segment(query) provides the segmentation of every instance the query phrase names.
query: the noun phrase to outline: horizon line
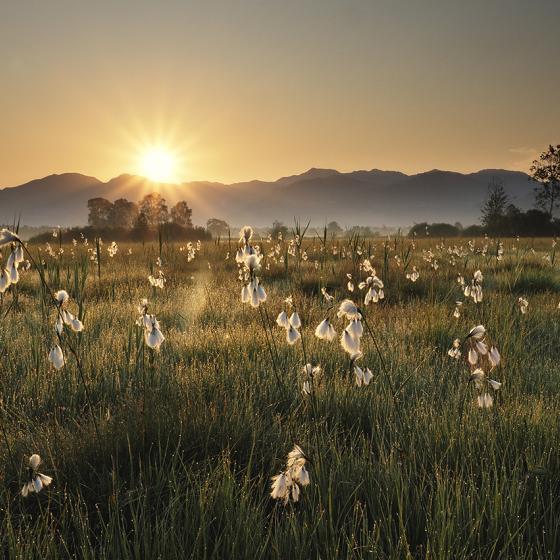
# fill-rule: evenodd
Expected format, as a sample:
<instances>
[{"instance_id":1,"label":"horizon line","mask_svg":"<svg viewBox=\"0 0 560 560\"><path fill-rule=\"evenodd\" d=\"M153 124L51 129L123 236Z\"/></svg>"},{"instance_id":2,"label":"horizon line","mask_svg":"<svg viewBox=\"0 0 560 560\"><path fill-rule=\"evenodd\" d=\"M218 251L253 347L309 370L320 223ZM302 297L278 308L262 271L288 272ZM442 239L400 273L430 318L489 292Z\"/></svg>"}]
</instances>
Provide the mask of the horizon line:
<instances>
[{"instance_id":1,"label":"horizon line","mask_svg":"<svg viewBox=\"0 0 560 560\"><path fill-rule=\"evenodd\" d=\"M260 179L256 178L230 182L225 182L217 180L205 179L193 179L169 182L163 181L154 181L143 175L136 173L124 172L105 179L84 172L76 171L53 172L43 176L29 179L19 184L8 186L0 186L0 190L16 188L23 186L35 181L40 181L50 177L66 175L79 175L92 178L106 184L113 180L126 175L134 177L138 177L155 184L166 185L182 185L190 183L207 183L220 184L226 186L230 186L238 184L255 182L274 183L286 178L297 177L314 170L329 171L343 175L347 175L352 173L377 171L385 173L400 173L408 177L411 177L435 172L450 173L455 173L461 175L471 175L483 172L492 171L496 171L515 172L527 174L527 172L519 169L493 168L483 168L472 171L457 171L449 169L434 168L418 172L410 173L393 169L383 169L374 167L370 169L355 169L348 171L343 171L333 168L312 166L298 173L283 175L275 179Z\"/></svg>"}]
</instances>

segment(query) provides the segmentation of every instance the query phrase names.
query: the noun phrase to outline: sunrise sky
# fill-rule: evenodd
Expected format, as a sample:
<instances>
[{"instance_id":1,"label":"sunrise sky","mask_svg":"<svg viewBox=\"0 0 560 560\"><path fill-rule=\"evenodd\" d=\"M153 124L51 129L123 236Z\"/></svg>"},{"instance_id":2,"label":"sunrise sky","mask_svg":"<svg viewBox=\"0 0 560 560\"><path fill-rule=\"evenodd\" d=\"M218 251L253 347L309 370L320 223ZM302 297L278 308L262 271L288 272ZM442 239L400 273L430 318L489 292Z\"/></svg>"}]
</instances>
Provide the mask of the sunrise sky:
<instances>
[{"instance_id":1,"label":"sunrise sky","mask_svg":"<svg viewBox=\"0 0 560 560\"><path fill-rule=\"evenodd\" d=\"M526 170L529 162L550 142L559 143L560 41L559 37L560 1L430 1L320 0L124 1L22 1L0 3L0 186L11 186L52 173L75 171L107 179L124 172L141 173L149 147L162 147L174 156L174 180L208 179L229 182L254 178L273 179L315 166L343 170L379 168L416 172L435 168L465 171L494 167Z\"/></svg>"}]
</instances>

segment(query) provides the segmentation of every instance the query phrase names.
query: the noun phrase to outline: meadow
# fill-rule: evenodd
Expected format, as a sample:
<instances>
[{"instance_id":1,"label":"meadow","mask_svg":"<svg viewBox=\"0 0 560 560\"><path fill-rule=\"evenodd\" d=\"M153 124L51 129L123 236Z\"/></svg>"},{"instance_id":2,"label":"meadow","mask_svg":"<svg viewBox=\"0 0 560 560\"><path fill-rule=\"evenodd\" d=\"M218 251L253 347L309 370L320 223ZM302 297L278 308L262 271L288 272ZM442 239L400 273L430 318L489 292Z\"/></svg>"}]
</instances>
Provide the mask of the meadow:
<instances>
[{"instance_id":1,"label":"meadow","mask_svg":"<svg viewBox=\"0 0 560 560\"><path fill-rule=\"evenodd\" d=\"M197 243L102 244L80 238L73 243L54 237L49 245L28 244L19 266L19 281L6 288L0 299L0 541L5 558L100 558L455 559L558 558L560 554L560 321L560 274L553 239L412 239L405 237L332 239L325 235L294 231L284 239L222 239ZM309 479L294 475L290 493L270 478L287 471L287 455L297 444ZM40 471L54 480L40 491L22 495L31 454L41 455ZM315 329L327 317L337 334L331 341L316 337ZM67 310L80 324L54 326ZM340 339L354 312L356 319L343 349ZM242 286L257 276L256 302L251 288L242 294ZM16 243L1 248L4 265ZM48 355L58 344L64 363ZM486 333L468 336L480 324Z\"/></svg>"}]
</instances>

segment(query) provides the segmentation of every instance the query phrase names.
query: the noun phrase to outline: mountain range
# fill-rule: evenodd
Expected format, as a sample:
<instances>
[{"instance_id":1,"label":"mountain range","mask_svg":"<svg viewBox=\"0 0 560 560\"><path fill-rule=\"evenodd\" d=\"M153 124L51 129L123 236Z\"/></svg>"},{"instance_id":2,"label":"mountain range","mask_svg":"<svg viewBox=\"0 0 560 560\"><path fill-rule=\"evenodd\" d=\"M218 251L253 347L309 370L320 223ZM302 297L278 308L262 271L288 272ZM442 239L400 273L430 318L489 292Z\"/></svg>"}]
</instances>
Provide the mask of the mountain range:
<instances>
[{"instance_id":1,"label":"mountain range","mask_svg":"<svg viewBox=\"0 0 560 560\"><path fill-rule=\"evenodd\" d=\"M201 181L188 182L177 184L155 183L141 176L124 174L105 182L94 177L76 173L52 175L17 186L0 189L0 223L11 223L21 215L21 223L31 226L46 225L74 226L87 224L87 199L101 197L113 200L120 198L136 201L149 192L158 191L172 204L179 200L186 200L193 210L193 223L203 225L209 217L221 218L233 225L249 223L257 227L269 226L275 218L291 225L295 217L318 227L332 220L338 221L341 226L361 225L378 226L405 226L420 222L460 222L465 225L479 222L480 209L488 193L488 185L494 180L501 180L512 202L524 210L530 208L534 201L534 192L528 177L524 172L496 169L487 169L467 174L437 170L408 175L397 171L367 170L348 172L313 168L301 174L283 177L275 181L256 180L229 184Z\"/></svg>"}]
</instances>

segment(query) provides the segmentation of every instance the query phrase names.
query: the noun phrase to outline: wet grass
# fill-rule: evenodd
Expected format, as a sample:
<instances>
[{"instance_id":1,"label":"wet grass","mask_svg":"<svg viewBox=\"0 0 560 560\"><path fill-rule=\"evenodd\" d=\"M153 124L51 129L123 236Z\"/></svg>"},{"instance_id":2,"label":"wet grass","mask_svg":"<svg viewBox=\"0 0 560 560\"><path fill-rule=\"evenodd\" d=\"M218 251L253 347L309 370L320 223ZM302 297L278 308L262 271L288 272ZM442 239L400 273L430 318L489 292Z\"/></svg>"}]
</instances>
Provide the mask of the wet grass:
<instances>
[{"instance_id":1,"label":"wet grass","mask_svg":"<svg viewBox=\"0 0 560 560\"><path fill-rule=\"evenodd\" d=\"M473 252L464 244L465 256L452 258L442 240L417 241L409 262L420 270L420 279L412 284L394 256L403 254L410 240L376 240L345 246L337 241L337 255L314 239L303 242L307 260L278 262L288 249L286 242L275 257L266 257L260 278L268 294L265 319L273 330L273 364L258 311L241 304L237 269L225 244L206 243L190 264L177 245L163 245L162 258L167 284L163 291L150 288L147 279L159 254L158 245L123 245L113 259L103 255L100 279L85 246L66 247L62 257L44 256L48 281L70 292L73 310L80 308L86 330L82 334L66 333L81 359L86 388L71 355L65 367L56 372L46 360L53 337L54 313L32 269L1 299L0 355L1 411L0 472L1 544L6 558L430 558L557 558L560 553L560 433L558 428L560 377L559 270L541 258L550 253L551 240L505 240L503 260L497 261L494 241L476 240ZM339 343L315 339L313 329L328 314L339 334L345 325L319 295L323 285L337 298L364 298L357 285L365 275L358 265L368 255L385 283L386 300L370 306L366 312L399 395L389 400L382 364L367 333L363 337L364 363L375 375L369 387L357 387ZM491 410L478 410L466 365L446 356L453 340L482 322L504 358L494 376L505 383ZM301 502L284 506L269 497L270 476L279 472L293 443L299 443L310 457L311 484L303 489ZM284 333L273 321L291 293L301 316L308 360L322 365L324 374L312 400L302 395L302 346L287 347ZM158 354L145 347L136 321L140 298L147 297L166 338ZM54 477L52 487L25 500L19 495L28 456L36 451L43 457L42 471ZM478 267L485 274L483 303L466 301L456 280L459 271L468 282ZM423 258L422 250L431 248L440 264L436 271ZM516 302L520 294L529 299L529 312L522 316ZM465 301L458 319L452 317L456 299ZM355 292L347 291L347 273L353 276ZM263 241L266 256L275 246Z\"/></svg>"}]
</instances>

